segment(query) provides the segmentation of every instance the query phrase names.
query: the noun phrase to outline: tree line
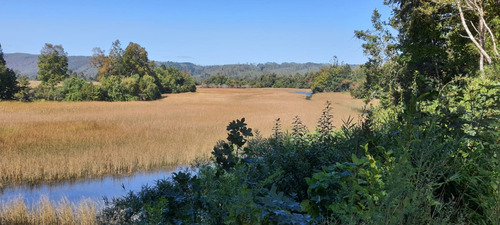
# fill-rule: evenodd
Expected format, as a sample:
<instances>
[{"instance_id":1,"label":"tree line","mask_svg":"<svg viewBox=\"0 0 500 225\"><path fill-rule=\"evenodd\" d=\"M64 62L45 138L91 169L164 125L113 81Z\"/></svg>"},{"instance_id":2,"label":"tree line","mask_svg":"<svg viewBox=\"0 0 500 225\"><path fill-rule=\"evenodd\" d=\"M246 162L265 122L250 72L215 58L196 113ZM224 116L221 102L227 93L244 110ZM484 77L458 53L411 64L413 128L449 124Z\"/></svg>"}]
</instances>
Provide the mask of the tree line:
<instances>
[{"instance_id":1,"label":"tree line","mask_svg":"<svg viewBox=\"0 0 500 225\"><path fill-rule=\"evenodd\" d=\"M364 76L358 67L353 68L351 65L337 62L336 57L332 64L321 67L318 72L309 72L305 74L296 73L295 75L290 75L280 76L275 73L269 73L261 75L257 77L246 77L242 78L238 77L231 77L221 74L209 77L201 81L202 87L217 88L226 88L228 87L235 88L296 88L311 89L313 93L324 92L348 92L346 91L356 92L357 82L363 78Z\"/></svg>"},{"instance_id":2,"label":"tree line","mask_svg":"<svg viewBox=\"0 0 500 225\"><path fill-rule=\"evenodd\" d=\"M202 66L189 63L167 62L162 63L162 64L175 66L188 71L195 77L200 80L206 79L212 76L223 74L232 78L255 78L263 74L271 74L275 73L279 76L283 76L292 75L297 73L304 74L310 72L316 72L322 67L328 64L312 63L280 63L282 64L267 62L268 63L250 64L239 64L217 65Z\"/></svg>"},{"instance_id":3,"label":"tree line","mask_svg":"<svg viewBox=\"0 0 500 225\"><path fill-rule=\"evenodd\" d=\"M38 78L42 83L36 87L31 87L28 79L24 76L17 79L16 74L5 66L5 61L0 47L0 85L1 89L0 99L26 101L40 100L93 101L97 100L108 101L154 100L161 98L162 93L196 92L195 80L190 74L175 67L158 66L148 59L148 54L144 47L132 42L123 50L118 40L112 43L111 51L106 55L104 50L96 48L90 62L98 71L97 77L100 84L97 85L91 82L87 81L68 70L68 59L67 54L61 45L45 44L38 58Z\"/></svg>"}]
</instances>

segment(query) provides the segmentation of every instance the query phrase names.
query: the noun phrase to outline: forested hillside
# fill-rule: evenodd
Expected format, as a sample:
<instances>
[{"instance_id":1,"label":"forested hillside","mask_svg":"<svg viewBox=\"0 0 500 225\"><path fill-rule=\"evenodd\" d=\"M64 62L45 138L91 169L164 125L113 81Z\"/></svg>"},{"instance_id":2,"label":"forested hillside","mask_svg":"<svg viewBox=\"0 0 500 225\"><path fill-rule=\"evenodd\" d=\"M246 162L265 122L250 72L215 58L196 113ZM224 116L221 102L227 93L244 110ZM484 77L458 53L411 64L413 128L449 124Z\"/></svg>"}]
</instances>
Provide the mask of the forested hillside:
<instances>
[{"instance_id":1,"label":"forested hillside","mask_svg":"<svg viewBox=\"0 0 500 225\"><path fill-rule=\"evenodd\" d=\"M38 68L37 64L38 60L38 55L22 53L5 53L4 56L6 63L7 67L15 71L20 75L27 75L30 79L34 79L37 75ZM68 67L71 71L76 73L80 76L91 78L95 78L97 71L89 64L90 56L68 56Z\"/></svg>"},{"instance_id":2,"label":"forested hillside","mask_svg":"<svg viewBox=\"0 0 500 225\"><path fill-rule=\"evenodd\" d=\"M187 62L168 62L156 62L157 65L176 66L182 71L186 70L194 77L198 79L204 79L219 74L224 74L229 77L249 77L254 78L263 74L274 73L280 76L285 75L293 75L297 73L304 74L310 72L317 72L322 67L328 64L312 63L284 63L242 64L220 65L202 66ZM4 57L7 63L7 67L22 75L27 75L30 79L34 79L37 75L38 67L37 68L38 55L22 53L5 53ZM85 77L94 79L98 71L89 64L90 56L68 56L68 68L73 72L77 73L81 77Z\"/></svg>"}]
</instances>

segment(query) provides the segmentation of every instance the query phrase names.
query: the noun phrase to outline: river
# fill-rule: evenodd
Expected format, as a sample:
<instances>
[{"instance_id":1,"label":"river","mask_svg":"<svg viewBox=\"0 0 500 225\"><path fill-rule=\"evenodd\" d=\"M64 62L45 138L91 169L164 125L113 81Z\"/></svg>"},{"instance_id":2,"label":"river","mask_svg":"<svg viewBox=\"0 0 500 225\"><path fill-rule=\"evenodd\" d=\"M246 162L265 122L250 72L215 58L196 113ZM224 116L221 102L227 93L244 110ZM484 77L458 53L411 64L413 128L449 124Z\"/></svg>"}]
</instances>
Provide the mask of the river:
<instances>
[{"instance_id":1,"label":"river","mask_svg":"<svg viewBox=\"0 0 500 225\"><path fill-rule=\"evenodd\" d=\"M167 179L171 177L173 173L185 170L186 167L179 167L178 169L167 171L161 171L137 173L131 176L117 177L112 176L96 179L89 179L80 181L64 182L53 184L43 184L32 186L23 185L15 186L8 186L0 191L0 203L16 199L22 196L26 204L30 206L39 201L42 196L46 196L50 201L59 201L65 197L72 203L77 203L84 199L91 199L97 202L102 201L104 196L110 198L123 196L132 191L140 191L142 186L147 185L151 186L155 184L158 179Z\"/></svg>"}]
</instances>

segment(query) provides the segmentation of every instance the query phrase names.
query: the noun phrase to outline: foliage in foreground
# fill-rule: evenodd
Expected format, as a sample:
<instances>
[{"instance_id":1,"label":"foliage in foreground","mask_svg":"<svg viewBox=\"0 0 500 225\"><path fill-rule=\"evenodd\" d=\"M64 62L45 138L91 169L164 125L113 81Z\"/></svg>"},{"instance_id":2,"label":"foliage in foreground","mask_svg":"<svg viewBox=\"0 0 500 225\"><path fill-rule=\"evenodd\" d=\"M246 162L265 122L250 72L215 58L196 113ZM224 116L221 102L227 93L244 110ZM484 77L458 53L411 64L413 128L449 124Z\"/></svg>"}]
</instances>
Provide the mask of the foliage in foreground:
<instances>
[{"instance_id":1,"label":"foliage in foreground","mask_svg":"<svg viewBox=\"0 0 500 225\"><path fill-rule=\"evenodd\" d=\"M356 124L348 118L340 129L334 129L331 123L330 104L324 109L315 132L309 132L296 117L291 133L282 133L278 119L272 137L264 138L257 135L252 139L253 131L247 127L244 119L233 121L228 125L228 140L219 142L214 148L212 162L198 164L196 172L179 172L170 180L159 180L155 186L143 187L142 191L109 201L99 217L100 223L111 224L284 224L439 224L498 224L500 216L500 167L498 151L500 144L498 127L500 123L500 83L474 80L463 80L457 84L447 86L431 100L429 94L414 96L408 104L383 110L367 111L364 120Z\"/></svg>"}]
</instances>

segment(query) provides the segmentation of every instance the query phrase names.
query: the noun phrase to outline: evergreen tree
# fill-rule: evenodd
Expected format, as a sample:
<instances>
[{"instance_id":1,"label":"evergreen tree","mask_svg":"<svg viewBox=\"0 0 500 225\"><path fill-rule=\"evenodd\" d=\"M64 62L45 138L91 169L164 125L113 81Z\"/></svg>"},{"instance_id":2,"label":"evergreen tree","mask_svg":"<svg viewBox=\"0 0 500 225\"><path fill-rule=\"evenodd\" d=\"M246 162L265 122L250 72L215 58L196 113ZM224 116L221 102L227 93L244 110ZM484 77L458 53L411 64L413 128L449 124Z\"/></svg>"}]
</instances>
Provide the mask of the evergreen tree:
<instances>
[{"instance_id":1,"label":"evergreen tree","mask_svg":"<svg viewBox=\"0 0 500 225\"><path fill-rule=\"evenodd\" d=\"M6 62L3 56L3 52L0 44L0 99L13 99L14 95L18 90L17 84L16 75L14 71L6 67Z\"/></svg>"},{"instance_id":2,"label":"evergreen tree","mask_svg":"<svg viewBox=\"0 0 500 225\"><path fill-rule=\"evenodd\" d=\"M54 85L68 77L69 77L68 70L68 58L66 53L61 45L54 45L46 43L42 50L38 58L39 59L38 64L39 71L38 72L39 78L43 84L47 84Z\"/></svg>"}]
</instances>

